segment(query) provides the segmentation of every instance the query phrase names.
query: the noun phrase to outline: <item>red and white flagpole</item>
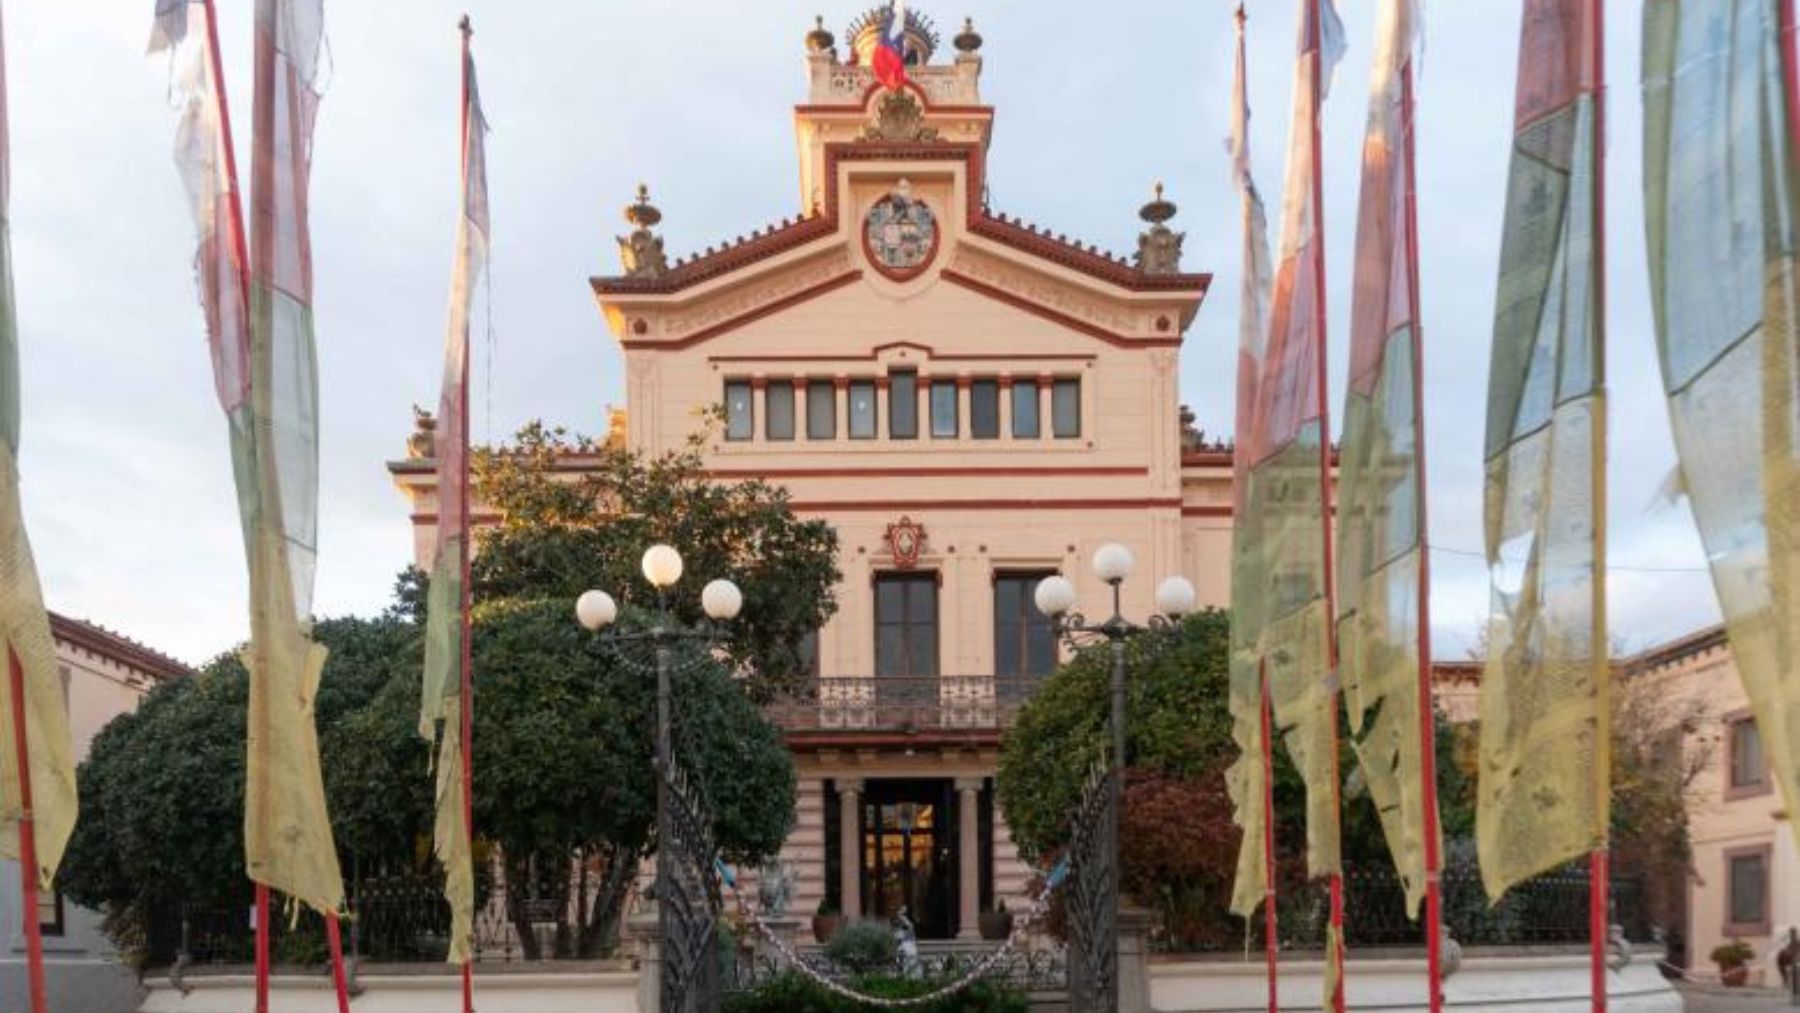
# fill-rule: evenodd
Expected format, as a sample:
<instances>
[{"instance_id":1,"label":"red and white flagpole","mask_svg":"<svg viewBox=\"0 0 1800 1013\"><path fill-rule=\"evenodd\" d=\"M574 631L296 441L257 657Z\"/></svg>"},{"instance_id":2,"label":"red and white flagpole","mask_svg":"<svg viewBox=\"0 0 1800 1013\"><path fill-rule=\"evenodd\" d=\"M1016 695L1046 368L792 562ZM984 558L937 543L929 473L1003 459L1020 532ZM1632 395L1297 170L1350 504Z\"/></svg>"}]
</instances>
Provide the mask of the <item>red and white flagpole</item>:
<instances>
[{"instance_id":1,"label":"red and white flagpole","mask_svg":"<svg viewBox=\"0 0 1800 1013\"><path fill-rule=\"evenodd\" d=\"M47 1013L43 947L39 917L38 870L31 784L23 665L9 644L7 649L9 694L13 717L12 732L19 783L21 811L17 827L20 857L22 917L27 947L27 969L30 1013Z\"/></svg>"},{"instance_id":2,"label":"red and white flagpole","mask_svg":"<svg viewBox=\"0 0 1800 1013\"><path fill-rule=\"evenodd\" d=\"M1341 840L1341 785L1337 675L1339 649L1335 618L1332 450L1327 376L1325 239L1322 165L1321 110L1324 95L1322 41L1323 0L1311 0L1308 42L1314 69L1311 75L1312 187L1315 290L1315 322L1318 345L1316 380L1320 416L1320 468L1322 504L1323 582L1328 673L1334 682L1331 694L1330 736L1334 833ZM1329 876L1331 942L1338 952L1326 954L1327 964L1338 968L1331 999L1333 1013L1345 1013L1342 953L1344 936L1344 883L1341 866Z\"/></svg>"},{"instance_id":3,"label":"red and white flagpole","mask_svg":"<svg viewBox=\"0 0 1800 1013\"><path fill-rule=\"evenodd\" d=\"M1267 997L1269 1013L1279 1013L1278 962L1278 925L1275 846L1275 812L1273 796L1274 771L1272 742L1273 730L1271 694L1266 672L1266 661L1259 660L1260 708L1263 775L1262 781L1263 829L1262 840L1265 881L1264 912L1265 944L1264 948L1267 979Z\"/></svg>"},{"instance_id":4,"label":"red and white flagpole","mask_svg":"<svg viewBox=\"0 0 1800 1013\"><path fill-rule=\"evenodd\" d=\"M1592 584L1593 637L1590 652L1599 703L1596 718L1597 754L1611 758L1610 663L1608 656L1606 601L1606 409L1604 368L1606 325L1606 274L1605 155L1606 145L1604 31L1604 0L1586 0L1591 68L1588 84L1594 109L1593 279L1594 289L1594 338L1602 351L1596 357L1596 386L1600 391L1599 409L1593 421L1595 434L1592 470L1593 549L1594 565ZM1596 845L1590 857L1590 948L1592 1011L1603 1013L1608 1009L1607 955L1610 899L1610 868L1608 815L1610 796L1610 762L1596 764L1592 773L1597 818Z\"/></svg>"},{"instance_id":5,"label":"red and white flagpole","mask_svg":"<svg viewBox=\"0 0 1800 1013\"><path fill-rule=\"evenodd\" d=\"M472 781L472 591L471 587L472 527L470 509L469 425L470 415L470 344L465 333L462 349L461 378L462 450L459 480L460 514L464 528L461 560L460 640L461 644L459 708L461 727L460 757L462 785L463 818L471 855L473 850ZM467 192L468 156L472 123L472 83L470 79L472 23L465 13L459 25L462 37L461 175L465 202ZM464 1013L473 1013L472 958L462 962L461 975Z\"/></svg>"},{"instance_id":6,"label":"red and white flagpole","mask_svg":"<svg viewBox=\"0 0 1800 1013\"><path fill-rule=\"evenodd\" d=\"M1423 389L1424 370L1416 190L1415 117L1412 53L1408 51L1401 75L1401 123L1406 180L1404 204L1410 318L1412 323L1413 405L1417 459L1415 467L1419 564L1418 577L1418 678L1420 771L1423 803L1421 812L1426 888L1424 899L1428 981L1428 1006L1431 1013L1440 1013L1444 1003L1442 972L1442 860L1439 833L1439 803L1436 773L1435 688L1432 673L1427 461Z\"/></svg>"}]
</instances>

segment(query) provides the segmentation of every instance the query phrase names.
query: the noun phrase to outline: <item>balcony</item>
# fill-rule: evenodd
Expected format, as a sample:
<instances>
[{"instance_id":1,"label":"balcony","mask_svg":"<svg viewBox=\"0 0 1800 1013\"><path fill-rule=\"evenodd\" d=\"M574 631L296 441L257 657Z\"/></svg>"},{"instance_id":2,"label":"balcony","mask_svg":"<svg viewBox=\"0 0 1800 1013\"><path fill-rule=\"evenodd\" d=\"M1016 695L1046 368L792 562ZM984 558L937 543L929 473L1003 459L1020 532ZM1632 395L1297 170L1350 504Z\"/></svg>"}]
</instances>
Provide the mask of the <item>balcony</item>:
<instances>
[{"instance_id":1,"label":"balcony","mask_svg":"<svg viewBox=\"0 0 1800 1013\"><path fill-rule=\"evenodd\" d=\"M999 731L1009 728L1019 709L1042 681L1042 676L976 676L877 677L865 676L810 678L796 693L768 704L764 712L779 727L788 732L839 731L906 732L941 731Z\"/></svg>"}]
</instances>

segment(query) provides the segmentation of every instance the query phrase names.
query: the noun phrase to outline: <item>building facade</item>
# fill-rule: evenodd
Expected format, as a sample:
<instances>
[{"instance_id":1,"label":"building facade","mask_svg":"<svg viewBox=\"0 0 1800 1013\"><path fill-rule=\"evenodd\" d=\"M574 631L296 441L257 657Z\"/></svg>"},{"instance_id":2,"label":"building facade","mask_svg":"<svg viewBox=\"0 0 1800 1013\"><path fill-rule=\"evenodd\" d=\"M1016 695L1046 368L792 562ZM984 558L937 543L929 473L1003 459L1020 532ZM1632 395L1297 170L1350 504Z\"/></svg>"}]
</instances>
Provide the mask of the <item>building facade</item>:
<instances>
[{"instance_id":1,"label":"building facade","mask_svg":"<svg viewBox=\"0 0 1800 1013\"><path fill-rule=\"evenodd\" d=\"M51 626L77 764L86 758L94 738L114 718L133 711L156 685L191 674L188 666L127 637L93 624L51 613ZM135 1008L139 994L135 972L116 963L112 945L100 928L102 916L66 901L54 892L41 892L38 919L43 936L51 1008L61 1010L121 1010ZM20 882L17 862L0 862L0 939L5 944L0 960L0 1009L24 1009L24 922L20 915Z\"/></svg>"},{"instance_id":2,"label":"building facade","mask_svg":"<svg viewBox=\"0 0 1800 1013\"><path fill-rule=\"evenodd\" d=\"M1146 224L1135 257L1114 256L1000 213L987 204L988 145L997 111L981 99L981 38L966 24L948 57L927 18L909 16L910 82L897 91L879 87L867 65L879 13L853 22L843 55L823 28L807 36L804 100L795 108L799 213L698 256L670 259L654 229L662 217L644 192L625 212L634 231L619 240L624 273L591 281L604 319L624 356L629 425L614 426L632 449L655 453L680 448L697 429L697 412L722 405L724 416L703 451L715 479L765 479L788 488L797 514L830 522L840 537L838 611L809 647L814 678L805 702L775 709L796 757L800 780L798 824L782 856L795 870L794 909L807 913L822 902L850 916L890 917L905 907L924 939L974 936L978 912L1000 901L1021 908L1029 877L992 798L999 740L1018 706L1054 667L1060 648L1031 600L1036 580L1057 571L1076 579L1088 614L1106 614L1107 589L1087 573L1094 548L1115 540L1133 551L1138 568L1123 590L1127 615L1145 617L1160 577L1185 574L1208 605L1228 601L1230 454L1198 446L1178 406L1177 359L1211 278L1180 269L1181 236L1166 225L1176 208L1159 193L1141 212ZM418 549L429 551L436 506L429 467L419 460L393 470L413 504Z\"/></svg>"}]
</instances>

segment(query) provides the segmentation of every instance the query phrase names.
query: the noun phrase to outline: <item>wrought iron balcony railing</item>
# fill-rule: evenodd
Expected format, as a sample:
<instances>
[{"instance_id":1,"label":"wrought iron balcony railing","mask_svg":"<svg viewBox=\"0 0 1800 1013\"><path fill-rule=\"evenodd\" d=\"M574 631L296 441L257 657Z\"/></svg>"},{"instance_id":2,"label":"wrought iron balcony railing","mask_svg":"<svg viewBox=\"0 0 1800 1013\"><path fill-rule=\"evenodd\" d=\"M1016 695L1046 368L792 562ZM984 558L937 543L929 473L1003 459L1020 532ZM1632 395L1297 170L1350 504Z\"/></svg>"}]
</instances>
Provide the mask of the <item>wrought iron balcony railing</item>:
<instances>
[{"instance_id":1,"label":"wrought iron balcony railing","mask_svg":"<svg viewBox=\"0 0 1800 1013\"><path fill-rule=\"evenodd\" d=\"M916 677L868 676L822 677L807 680L796 692L767 705L766 714L780 727L789 731L851 730L870 731L1001 730L1010 726L1017 712L1042 681L1042 676L949 675Z\"/></svg>"}]
</instances>

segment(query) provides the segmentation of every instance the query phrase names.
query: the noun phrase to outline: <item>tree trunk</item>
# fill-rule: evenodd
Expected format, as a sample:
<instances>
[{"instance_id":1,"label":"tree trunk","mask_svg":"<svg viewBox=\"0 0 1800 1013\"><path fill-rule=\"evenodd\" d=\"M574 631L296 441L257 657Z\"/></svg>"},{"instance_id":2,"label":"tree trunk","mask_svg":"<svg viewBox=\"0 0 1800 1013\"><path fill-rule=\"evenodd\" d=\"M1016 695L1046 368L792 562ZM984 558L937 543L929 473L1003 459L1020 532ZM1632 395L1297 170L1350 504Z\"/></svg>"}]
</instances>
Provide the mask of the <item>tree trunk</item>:
<instances>
[{"instance_id":1,"label":"tree trunk","mask_svg":"<svg viewBox=\"0 0 1800 1013\"><path fill-rule=\"evenodd\" d=\"M584 929L580 956L593 959L611 955L617 949L623 912L631 889L636 880L641 853L637 847L612 848L595 897L592 910Z\"/></svg>"}]
</instances>

